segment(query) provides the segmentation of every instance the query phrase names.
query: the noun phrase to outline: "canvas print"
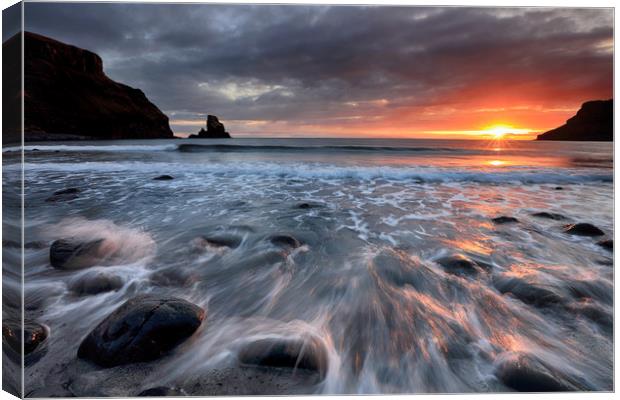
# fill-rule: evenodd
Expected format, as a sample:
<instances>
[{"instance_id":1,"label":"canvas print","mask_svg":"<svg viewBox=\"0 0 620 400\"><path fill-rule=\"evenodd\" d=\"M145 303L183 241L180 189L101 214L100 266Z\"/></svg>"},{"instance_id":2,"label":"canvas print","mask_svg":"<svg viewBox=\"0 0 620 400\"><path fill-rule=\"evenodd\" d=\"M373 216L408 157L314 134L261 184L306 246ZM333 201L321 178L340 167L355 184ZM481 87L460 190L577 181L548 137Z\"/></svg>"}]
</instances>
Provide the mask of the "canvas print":
<instances>
[{"instance_id":1,"label":"canvas print","mask_svg":"<svg viewBox=\"0 0 620 400\"><path fill-rule=\"evenodd\" d=\"M22 397L86 397L533 392L613 392L613 8L538 8L307 5L23 2L3 10L3 292L2 329L3 389Z\"/></svg>"}]
</instances>

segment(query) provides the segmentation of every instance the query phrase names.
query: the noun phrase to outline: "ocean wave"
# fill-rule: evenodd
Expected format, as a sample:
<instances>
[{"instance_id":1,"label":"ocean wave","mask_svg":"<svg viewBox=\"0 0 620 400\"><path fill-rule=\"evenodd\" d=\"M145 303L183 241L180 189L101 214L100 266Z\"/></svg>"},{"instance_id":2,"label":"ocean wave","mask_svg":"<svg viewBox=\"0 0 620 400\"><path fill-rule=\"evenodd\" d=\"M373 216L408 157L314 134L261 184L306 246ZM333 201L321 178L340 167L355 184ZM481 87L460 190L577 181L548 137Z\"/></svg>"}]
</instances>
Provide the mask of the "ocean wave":
<instances>
[{"instance_id":1,"label":"ocean wave","mask_svg":"<svg viewBox=\"0 0 620 400\"><path fill-rule=\"evenodd\" d=\"M66 152L141 152L164 151L175 151L179 147L175 144L162 144L160 145L27 145L23 146L23 151L38 151L53 152L57 151ZM15 146L11 147L2 148L2 153L21 151L22 146Z\"/></svg>"},{"instance_id":2,"label":"ocean wave","mask_svg":"<svg viewBox=\"0 0 620 400\"><path fill-rule=\"evenodd\" d=\"M577 170L553 168L516 168L501 170L491 170L425 167L394 167L348 166L313 163L290 163L248 162L198 164L154 162L149 163L135 162L83 162L79 163L24 163L25 174L54 172L81 173L129 173L136 176L140 174L171 174L177 177L201 175L230 176L248 176L309 179L349 179L364 180L381 179L427 183L467 182L491 184L513 183L518 184L554 184L613 183L613 174L604 172L587 173ZM5 165L5 170L20 169L20 164Z\"/></svg>"},{"instance_id":3,"label":"ocean wave","mask_svg":"<svg viewBox=\"0 0 620 400\"><path fill-rule=\"evenodd\" d=\"M181 152L309 152L313 151L324 152L388 152L407 153L412 152L416 153L420 152L437 153L445 152L456 153L467 153L472 151L463 149L435 147L406 147L384 146L343 145L318 145L314 146L268 145L248 145L214 144L180 144L177 149Z\"/></svg>"}]
</instances>

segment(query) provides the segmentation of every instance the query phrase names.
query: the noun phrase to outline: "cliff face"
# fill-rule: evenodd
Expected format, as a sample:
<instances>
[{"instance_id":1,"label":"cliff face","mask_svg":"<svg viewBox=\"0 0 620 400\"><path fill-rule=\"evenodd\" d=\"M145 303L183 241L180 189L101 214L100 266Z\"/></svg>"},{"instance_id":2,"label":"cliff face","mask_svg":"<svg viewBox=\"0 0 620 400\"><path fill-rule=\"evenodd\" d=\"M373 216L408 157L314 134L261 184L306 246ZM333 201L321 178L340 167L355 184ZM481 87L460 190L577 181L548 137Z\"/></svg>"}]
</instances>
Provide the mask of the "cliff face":
<instances>
[{"instance_id":1,"label":"cliff face","mask_svg":"<svg viewBox=\"0 0 620 400\"><path fill-rule=\"evenodd\" d=\"M605 100L590 101L583 104L575 116L567 120L566 124L537 136L537 140L555 140L578 141L613 141L613 99Z\"/></svg>"},{"instance_id":2,"label":"cliff face","mask_svg":"<svg viewBox=\"0 0 620 400\"><path fill-rule=\"evenodd\" d=\"M173 133L170 128L168 118L152 103L146 97L142 91L113 81L104 74L102 60L95 53L59 42L40 35L24 32L24 105L24 124L25 140L50 140L67 138L72 135L95 139L173 138ZM6 42L2 48L6 47L14 38Z\"/></svg>"}]
</instances>

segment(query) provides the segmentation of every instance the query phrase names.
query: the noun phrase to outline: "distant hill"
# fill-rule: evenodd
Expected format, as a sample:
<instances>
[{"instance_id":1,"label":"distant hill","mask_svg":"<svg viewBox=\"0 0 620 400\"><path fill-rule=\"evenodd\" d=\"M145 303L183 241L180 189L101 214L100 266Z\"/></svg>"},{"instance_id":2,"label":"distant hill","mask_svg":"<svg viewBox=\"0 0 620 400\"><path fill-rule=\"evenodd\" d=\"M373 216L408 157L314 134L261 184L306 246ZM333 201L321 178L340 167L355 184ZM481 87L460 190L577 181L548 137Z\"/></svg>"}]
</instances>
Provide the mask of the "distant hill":
<instances>
[{"instance_id":1,"label":"distant hill","mask_svg":"<svg viewBox=\"0 0 620 400\"><path fill-rule=\"evenodd\" d=\"M576 141L613 141L613 99L608 100L598 100L585 102L578 111L576 115L567 120L566 124L554 129L539 135L536 140L553 140Z\"/></svg>"},{"instance_id":2,"label":"distant hill","mask_svg":"<svg viewBox=\"0 0 620 400\"><path fill-rule=\"evenodd\" d=\"M173 138L173 133L170 128L168 118L154 104L150 102L142 91L114 81L105 75L101 58L97 54L74 46L68 45L44 36L24 31L24 105L24 124L25 140L50 140L74 138L99 139L120 139ZM19 67L19 54L20 38L19 34L3 43L3 53L14 55L2 63L12 71ZM19 99L19 86L17 93L3 90L3 99L12 100ZM4 141L13 139L10 134Z\"/></svg>"}]
</instances>

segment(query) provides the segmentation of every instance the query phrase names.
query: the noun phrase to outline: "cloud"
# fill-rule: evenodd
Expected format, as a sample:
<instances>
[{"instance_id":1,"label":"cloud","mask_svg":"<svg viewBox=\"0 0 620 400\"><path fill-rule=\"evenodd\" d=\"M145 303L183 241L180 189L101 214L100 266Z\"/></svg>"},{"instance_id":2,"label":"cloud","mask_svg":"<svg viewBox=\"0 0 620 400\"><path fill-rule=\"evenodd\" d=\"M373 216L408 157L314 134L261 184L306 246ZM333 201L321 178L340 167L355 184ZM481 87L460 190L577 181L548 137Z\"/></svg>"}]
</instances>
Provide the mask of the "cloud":
<instances>
[{"instance_id":1,"label":"cloud","mask_svg":"<svg viewBox=\"0 0 620 400\"><path fill-rule=\"evenodd\" d=\"M564 120L567 112L546 110L575 109L583 100L612 97L613 10L609 9L500 8L243 5L80 3L26 3L26 29L98 52L103 57L106 74L117 80L139 88L173 120L200 121L206 113L219 115L243 133L277 127L279 134L298 133L302 130L332 134L352 133L454 129L455 125L479 124L478 118L488 118L489 112L478 109L513 109L498 115L527 117L530 123L550 124ZM172 125L175 132L189 133L187 124Z\"/></svg>"}]
</instances>

